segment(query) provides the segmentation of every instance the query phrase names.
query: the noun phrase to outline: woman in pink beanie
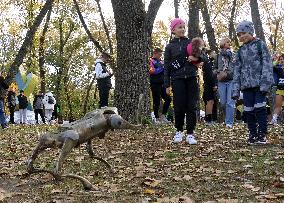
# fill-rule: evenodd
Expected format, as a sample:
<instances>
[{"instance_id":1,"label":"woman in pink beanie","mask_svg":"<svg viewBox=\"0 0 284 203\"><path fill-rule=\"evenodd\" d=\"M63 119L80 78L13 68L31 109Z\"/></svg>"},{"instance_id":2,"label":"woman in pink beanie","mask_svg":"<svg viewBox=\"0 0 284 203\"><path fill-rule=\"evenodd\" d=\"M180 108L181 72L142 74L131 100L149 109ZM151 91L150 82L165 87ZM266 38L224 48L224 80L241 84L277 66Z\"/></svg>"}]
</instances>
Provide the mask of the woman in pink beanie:
<instances>
[{"instance_id":1,"label":"woman in pink beanie","mask_svg":"<svg viewBox=\"0 0 284 203\"><path fill-rule=\"evenodd\" d=\"M173 96L174 109L175 123L176 133L173 142L176 143L180 143L183 139L183 133L184 119L186 114L186 125L187 135L186 140L188 144L197 144L197 142L194 135L194 131L196 126L196 109L198 98L197 67L188 61L190 60L199 60L192 56L188 56L187 51L187 47L190 41L185 35L185 23L181 18L176 18L171 21L170 28L171 32L174 37L165 48L164 61L165 68L164 77L164 81L167 92L169 95L172 86Z\"/></svg>"}]
</instances>

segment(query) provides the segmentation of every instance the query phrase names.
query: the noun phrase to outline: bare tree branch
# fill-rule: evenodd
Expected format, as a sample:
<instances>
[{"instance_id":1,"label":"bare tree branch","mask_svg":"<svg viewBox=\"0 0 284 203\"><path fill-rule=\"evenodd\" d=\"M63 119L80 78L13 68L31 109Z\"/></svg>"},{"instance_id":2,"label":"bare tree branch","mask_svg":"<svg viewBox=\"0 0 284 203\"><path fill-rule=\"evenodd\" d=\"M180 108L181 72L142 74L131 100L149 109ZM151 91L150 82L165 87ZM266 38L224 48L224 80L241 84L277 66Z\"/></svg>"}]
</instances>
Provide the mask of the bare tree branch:
<instances>
[{"instance_id":1,"label":"bare tree branch","mask_svg":"<svg viewBox=\"0 0 284 203\"><path fill-rule=\"evenodd\" d=\"M100 0L95 0L97 4L99 11L100 15L103 25L107 38L108 43L110 51L111 56L112 55L114 54L113 47L111 39L109 30L106 24L105 19L103 15L100 3Z\"/></svg>"},{"instance_id":2,"label":"bare tree branch","mask_svg":"<svg viewBox=\"0 0 284 203\"><path fill-rule=\"evenodd\" d=\"M14 80L15 75L16 75L19 70L19 66L22 64L23 60L26 55L28 51L28 49L31 45L33 41L34 36L37 30L46 14L52 7L52 5L54 0L47 0L45 4L42 8L40 12L36 18L33 24L27 33L23 43L17 55L10 68L6 78L5 79L4 83L8 85L10 85Z\"/></svg>"},{"instance_id":3,"label":"bare tree branch","mask_svg":"<svg viewBox=\"0 0 284 203\"><path fill-rule=\"evenodd\" d=\"M152 32L153 26L156 16L161 5L163 1L164 0L151 0L150 5L149 3L147 14L146 12L145 25L147 27L145 27L148 34L149 36Z\"/></svg>"},{"instance_id":4,"label":"bare tree branch","mask_svg":"<svg viewBox=\"0 0 284 203\"><path fill-rule=\"evenodd\" d=\"M97 40L95 40L93 36L87 26L81 12L78 4L76 0L73 0L74 4L75 7L78 14L80 20L88 36L93 43L98 49L101 52L103 52L103 49Z\"/></svg>"}]
</instances>

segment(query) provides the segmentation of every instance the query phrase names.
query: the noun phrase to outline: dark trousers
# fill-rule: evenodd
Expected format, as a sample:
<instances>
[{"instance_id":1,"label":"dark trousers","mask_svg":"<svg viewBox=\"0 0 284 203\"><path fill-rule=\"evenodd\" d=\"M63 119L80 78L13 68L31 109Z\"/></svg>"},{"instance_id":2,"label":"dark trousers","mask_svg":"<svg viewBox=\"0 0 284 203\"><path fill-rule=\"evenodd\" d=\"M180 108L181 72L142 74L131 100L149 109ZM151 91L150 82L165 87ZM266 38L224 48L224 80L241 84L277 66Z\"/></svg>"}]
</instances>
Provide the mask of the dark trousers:
<instances>
[{"instance_id":1,"label":"dark trousers","mask_svg":"<svg viewBox=\"0 0 284 203\"><path fill-rule=\"evenodd\" d=\"M244 109L248 127L251 135L264 134L268 133L267 132L267 120L266 99L266 95L259 91L259 88L250 88L252 89L247 89L243 91Z\"/></svg>"},{"instance_id":2,"label":"dark trousers","mask_svg":"<svg viewBox=\"0 0 284 203\"><path fill-rule=\"evenodd\" d=\"M106 106L108 106L108 102L110 89L109 87L99 86L98 85L99 95L99 99L100 97L99 104L99 108Z\"/></svg>"},{"instance_id":3,"label":"dark trousers","mask_svg":"<svg viewBox=\"0 0 284 203\"><path fill-rule=\"evenodd\" d=\"M15 107L10 106L9 108L10 116L10 122L11 124L15 124L14 117Z\"/></svg>"},{"instance_id":4,"label":"dark trousers","mask_svg":"<svg viewBox=\"0 0 284 203\"><path fill-rule=\"evenodd\" d=\"M175 126L178 132L179 131L183 131L184 119L186 113L186 125L187 133L189 134L193 134L193 132L196 126L196 109L198 98L198 87L197 78L195 77L190 77L192 78L182 79L177 79L172 82L173 96L174 109L175 119Z\"/></svg>"},{"instance_id":5,"label":"dark trousers","mask_svg":"<svg viewBox=\"0 0 284 203\"><path fill-rule=\"evenodd\" d=\"M153 106L154 114L156 118L159 118L159 112L161 97L164 101L164 103L162 113L163 114L165 115L167 112L169 108L171 102L171 98L170 96L166 94L166 88L164 88L163 84L156 83L152 83L154 84L151 84L151 89L153 101Z\"/></svg>"},{"instance_id":6,"label":"dark trousers","mask_svg":"<svg viewBox=\"0 0 284 203\"><path fill-rule=\"evenodd\" d=\"M43 109L36 109L34 110L35 114L35 119L37 124L38 122L38 113L40 115L43 123L45 123L45 118L44 114Z\"/></svg>"}]
</instances>

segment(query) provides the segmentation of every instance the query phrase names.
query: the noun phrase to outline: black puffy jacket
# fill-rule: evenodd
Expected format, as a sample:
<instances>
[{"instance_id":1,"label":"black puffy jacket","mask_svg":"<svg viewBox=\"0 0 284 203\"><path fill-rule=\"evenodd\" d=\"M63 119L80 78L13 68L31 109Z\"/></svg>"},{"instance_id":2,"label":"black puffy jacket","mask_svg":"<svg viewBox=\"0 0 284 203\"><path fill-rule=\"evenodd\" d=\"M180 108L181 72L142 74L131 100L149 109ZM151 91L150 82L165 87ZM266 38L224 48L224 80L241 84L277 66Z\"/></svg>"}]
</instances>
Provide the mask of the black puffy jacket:
<instances>
[{"instance_id":1,"label":"black puffy jacket","mask_svg":"<svg viewBox=\"0 0 284 203\"><path fill-rule=\"evenodd\" d=\"M164 83L166 88L170 86L170 80L173 80L183 78L196 77L197 75L197 67L187 61L187 46L190 42L189 38L184 37L182 38L175 38L166 46L164 56L164 63L165 67L164 76ZM203 61L203 58L199 60Z\"/></svg>"}]
</instances>

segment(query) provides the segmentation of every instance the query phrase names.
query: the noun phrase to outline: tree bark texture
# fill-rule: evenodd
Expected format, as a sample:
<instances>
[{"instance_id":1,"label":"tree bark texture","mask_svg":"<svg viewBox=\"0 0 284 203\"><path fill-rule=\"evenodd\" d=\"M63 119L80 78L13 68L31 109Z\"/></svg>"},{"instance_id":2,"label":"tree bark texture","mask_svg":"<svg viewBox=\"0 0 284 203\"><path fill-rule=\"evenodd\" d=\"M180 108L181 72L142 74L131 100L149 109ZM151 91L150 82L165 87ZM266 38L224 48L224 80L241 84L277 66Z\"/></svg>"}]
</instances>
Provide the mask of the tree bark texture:
<instances>
[{"instance_id":1,"label":"tree bark texture","mask_svg":"<svg viewBox=\"0 0 284 203\"><path fill-rule=\"evenodd\" d=\"M237 4L237 0L233 0L232 8L229 22L229 37L231 41L235 43L236 47L239 47L239 43L236 33L235 24L234 26L235 18L236 8Z\"/></svg>"},{"instance_id":2,"label":"tree bark texture","mask_svg":"<svg viewBox=\"0 0 284 203\"><path fill-rule=\"evenodd\" d=\"M40 81L40 86L41 92L45 93L46 91L46 84L45 80L46 80L45 74L46 72L44 67L45 59L45 53L44 46L46 33L48 29L48 26L50 19L52 11L52 7L51 7L48 12L47 15L44 27L39 39L39 63Z\"/></svg>"},{"instance_id":3,"label":"tree bark texture","mask_svg":"<svg viewBox=\"0 0 284 203\"><path fill-rule=\"evenodd\" d=\"M86 93L86 95L83 106L83 115L84 115L86 114L88 110L87 108L89 100L91 90L94 84L96 79L95 75L94 75L90 83L87 88Z\"/></svg>"},{"instance_id":4,"label":"tree bark texture","mask_svg":"<svg viewBox=\"0 0 284 203\"><path fill-rule=\"evenodd\" d=\"M258 1L256 0L250 0L251 15L255 30L256 36L261 39L265 42L265 37L260 16L258 4Z\"/></svg>"},{"instance_id":5,"label":"tree bark texture","mask_svg":"<svg viewBox=\"0 0 284 203\"><path fill-rule=\"evenodd\" d=\"M174 0L175 16L175 18L179 18L179 1L181 0Z\"/></svg>"},{"instance_id":6,"label":"tree bark texture","mask_svg":"<svg viewBox=\"0 0 284 203\"><path fill-rule=\"evenodd\" d=\"M144 94L146 98L143 107L143 115L149 115L150 106L149 97L150 92L148 66L148 49L152 30L155 17L162 2L162 0L151 0L147 14L144 9L144 3L140 0L131 0L127 1L121 0L112 0L112 4L113 8L116 26L117 52L117 70L115 73L115 99L114 103L117 108L121 116L130 121L135 121L137 116L136 114L138 107L139 94Z\"/></svg>"},{"instance_id":7,"label":"tree bark texture","mask_svg":"<svg viewBox=\"0 0 284 203\"><path fill-rule=\"evenodd\" d=\"M218 52L218 46L217 46L215 34L212 25L210 18L209 12L207 6L206 0L200 0L199 3L200 1L202 15L205 25L206 32L210 48L210 49L216 51L214 52Z\"/></svg>"},{"instance_id":8,"label":"tree bark texture","mask_svg":"<svg viewBox=\"0 0 284 203\"><path fill-rule=\"evenodd\" d=\"M277 50L277 40L279 36L278 37L278 33L279 31L281 18L274 18L276 19L272 22L275 24L275 30L270 32L275 32L271 34L269 38L270 43L274 52Z\"/></svg>"},{"instance_id":9,"label":"tree bark texture","mask_svg":"<svg viewBox=\"0 0 284 203\"><path fill-rule=\"evenodd\" d=\"M199 27L199 1L197 0L189 0L188 2L189 8L189 12L188 29L188 37L191 41L194 37L201 37L201 33Z\"/></svg>"}]
</instances>

